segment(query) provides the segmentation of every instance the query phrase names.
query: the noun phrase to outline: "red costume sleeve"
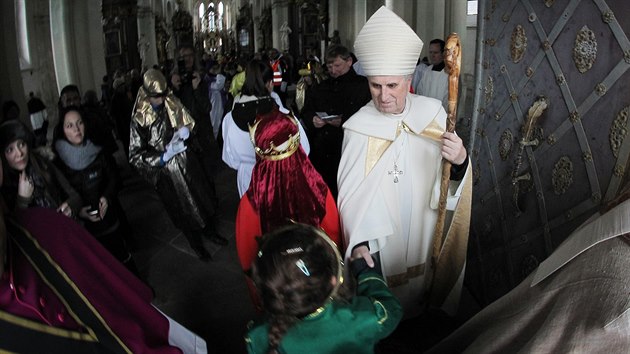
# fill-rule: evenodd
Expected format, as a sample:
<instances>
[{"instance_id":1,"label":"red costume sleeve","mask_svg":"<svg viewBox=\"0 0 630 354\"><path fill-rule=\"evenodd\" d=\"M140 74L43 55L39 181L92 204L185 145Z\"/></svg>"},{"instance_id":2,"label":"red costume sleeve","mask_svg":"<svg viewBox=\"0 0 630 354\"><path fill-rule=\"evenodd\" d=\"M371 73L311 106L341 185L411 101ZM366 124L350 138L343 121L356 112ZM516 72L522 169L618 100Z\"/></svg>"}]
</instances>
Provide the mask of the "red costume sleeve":
<instances>
[{"instance_id":1,"label":"red costume sleeve","mask_svg":"<svg viewBox=\"0 0 630 354\"><path fill-rule=\"evenodd\" d=\"M344 250L343 239L341 233L338 211L336 205L334 198L332 196L330 191L328 191L326 199L326 213L319 226L328 234L332 241L336 243L342 254Z\"/></svg>"},{"instance_id":2,"label":"red costume sleeve","mask_svg":"<svg viewBox=\"0 0 630 354\"><path fill-rule=\"evenodd\" d=\"M235 233L237 252L243 270L245 271L249 270L258 250L258 244L255 238L262 235L260 220L259 216L252 206L246 194L244 194L240 202L236 218Z\"/></svg>"},{"instance_id":3,"label":"red costume sleeve","mask_svg":"<svg viewBox=\"0 0 630 354\"><path fill-rule=\"evenodd\" d=\"M259 216L252 206L245 193L240 202L236 218L236 226L235 231L237 252L243 271L249 270L258 250L258 244L255 238L262 235L260 220ZM326 200L326 213L320 224L320 226L339 247L342 252L343 248L339 218L336 204L330 192L328 192Z\"/></svg>"}]
</instances>

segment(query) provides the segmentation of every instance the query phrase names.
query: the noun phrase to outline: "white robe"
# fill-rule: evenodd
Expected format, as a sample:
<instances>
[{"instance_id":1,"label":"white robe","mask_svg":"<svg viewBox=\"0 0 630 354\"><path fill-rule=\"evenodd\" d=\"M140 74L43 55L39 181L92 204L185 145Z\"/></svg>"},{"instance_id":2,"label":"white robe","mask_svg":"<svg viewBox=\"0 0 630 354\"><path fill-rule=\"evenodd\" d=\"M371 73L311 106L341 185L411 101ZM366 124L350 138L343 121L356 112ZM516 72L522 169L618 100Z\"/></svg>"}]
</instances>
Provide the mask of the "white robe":
<instances>
[{"instance_id":1,"label":"white robe","mask_svg":"<svg viewBox=\"0 0 630 354\"><path fill-rule=\"evenodd\" d=\"M407 316L417 315L425 307L421 304L424 295L433 243L433 237L437 216L436 208L439 197L439 183L441 175L441 136L446 125L446 114L439 101L426 97L408 94L404 111L400 115L379 113L372 102L363 107L344 124L344 141L338 176L339 191L338 204L347 249L346 258L350 256L352 248L361 242L369 241L370 253L380 252L380 263L387 283L400 300ZM385 140L392 143L374 164L375 156L370 145L375 146L373 138ZM399 172L398 183L394 183L394 162ZM401 129L403 122L409 130Z\"/></svg>"},{"instance_id":2,"label":"white robe","mask_svg":"<svg viewBox=\"0 0 630 354\"><path fill-rule=\"evenodd\" d=\"M222 153L222 159L231 168L237 170L237 182L239 198L248 190L251 179L252 171L256 161L256 157L252 143L250 139L249 132L242 131L236 124L233 119L231 110L225 116L222 123L222 134L224 142ZM299 122L300 142L307 156L310 152L310 147L307 136L301 124ZM284 113L290 113L282 104L277 93L272 92L271 96L275 101L279 107L280 111ZM247 98L239 96L234 102L244 102Z\"/></svg>"},{"instance_id":3,"label":"white robe","mask_svg":"<svg viewBox=\"0 0 630 354\"><path fill-rule=\"evenodd\" d=\"M419 80L416 86L414 84L414 91L417 95L421 95L434 98L440 100L443 106L446 110L448 102L448 75L444 70L438 71L433 71L433 65L424 68L419 76ZM417 76L414 73L414 78Z\"/></svg>"},{"instance_id":4,"label":"white robe","mask_svg":"<svg viewBox=\"0 0 630 354\"><path fill-rule=\"evenodd\" d=\"M219 129L221 125L221 119L223 116L224 108L222 94L222 90L224 89L226 78L223 74L217 74L214 82L209 85L209 98L211 103L211 107L210 116L213 132L215 139L217 138Z\"/></svg>"}]
</instances>

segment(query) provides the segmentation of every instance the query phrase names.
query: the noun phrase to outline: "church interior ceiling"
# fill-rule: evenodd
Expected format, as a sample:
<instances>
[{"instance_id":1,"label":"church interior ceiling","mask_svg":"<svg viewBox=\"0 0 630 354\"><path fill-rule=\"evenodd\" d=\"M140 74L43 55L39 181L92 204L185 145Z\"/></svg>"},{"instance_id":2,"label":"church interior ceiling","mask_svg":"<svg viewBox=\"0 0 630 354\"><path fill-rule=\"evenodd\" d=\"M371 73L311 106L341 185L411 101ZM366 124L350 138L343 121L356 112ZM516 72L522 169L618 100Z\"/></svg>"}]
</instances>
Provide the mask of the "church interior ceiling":
<instances>
[{"instance_id":1,"label":"church interior ceiling","mask_svg":"<svg viewBox=\"0 0 630 354\"><path fill-rule=\"evenodd\" d=\"M625 1L587 0L554 1L534 0L503 1L487 0L480 7L482 45L478 58L481 67L480 92L474 104L476 119L475 139L472 148L474 192L467 283L473 294L483 303L487 303L507 292L524 278L562 242L571 232L608 201L614 198L627 178L630 147L628 114L630 109L630 17L630 3Z\"/></svg>"}]
</instances>

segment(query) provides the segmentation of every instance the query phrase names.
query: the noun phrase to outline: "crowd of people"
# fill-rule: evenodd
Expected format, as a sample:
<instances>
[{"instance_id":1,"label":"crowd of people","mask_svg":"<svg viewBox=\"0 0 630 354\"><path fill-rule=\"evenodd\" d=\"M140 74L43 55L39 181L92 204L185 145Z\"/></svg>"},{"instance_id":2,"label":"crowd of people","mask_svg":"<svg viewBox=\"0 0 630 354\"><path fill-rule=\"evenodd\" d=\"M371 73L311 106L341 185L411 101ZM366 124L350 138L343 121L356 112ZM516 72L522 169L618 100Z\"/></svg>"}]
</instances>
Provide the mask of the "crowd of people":
<instances>
[{"instance_id":1,"label":"crowd of people","mask_svg":"<svg viewBox=\"0 0 630 354\"><path fill-rule=\"evenodd\" d=\"M205 57L199 61L193 46L181 46L177 66L168 71L157 68L114 75L111 87L106 76L100 103L90 91L82 98L78 87L70 84L61 90L58 105L59 120L49 146L43 130L45 115L31 116L32 130L10 104L4 106L0 135L2 151L0 242L0 315L0 338L15 335L6 348L22 351L16 338L32 337L40 324L60 329L40 335L46 340L28 343L33 349L70 341L79 350L154 352L204 351L203 341L182 329L178 336L171 333L176 323L150 305L152 291L141 282L129 249L130 227L117 197L121 183L113 153L122 148L131 166L157 192L174 224L181 230L198 257L205 262L213 259L203 243L204 238L224 247L229 241L215 229L218 203L213 182L220 160L236 171L240 201L235 222L236 250L253 305L262 315L249 327L245 342L250 353L337 352L368 353L405 318L415 317L432 308L451 314L456 311L463 280L467 239L467 224L470 213L471 175L467 150L455 132L446 132L448 79L443 56L444 40L430 42L431 66L418 62L423 42L403 20L383 6L370 18L357 36L353 52L337 43L330 46L321 60L314 55L298 62L276 49L258 53L249 60ZM448 242L435 256L434 247L443 159L451 164L445 175L449 181L449 211L452 221L443 232ZM93 287L85 274L97 270L103 278ZM292 101L287 89L299 76L298 91ZM26 295L14 289L21 283L35 284ZM33 101L29 114L41 113L43 104ZM44 232L42 222L59 225L55 232ZM9 317L17 316L37 325L20 325ZM66 239L63 244L55 243L55 236ZM119 312L121 306L135 311ZM125 321L136 323L130 330Z\"/></svg>"},{"instance_id":2,"label":"crowd of people","mask_svg":"<svg viewBox=\"0 0 630 354\"><path fill-rule=\"evenodd\" d=\"M94 259L124 265L134 280L139 276L128 245L131 229L118 200L120 180L115 154L122 148L132 168L156 191L175 226L180 229L201 261L212 261L203 239L225 246L229 241L216 230L217 201L214 180L220 157L236 171L240 202L235 222L236 248L253 304L264 316L251 328L246 341L252 353L299 351L307 337L325 352L334 352L341 346L353 352L371 352L378 341L392 332L403 316L417 315L408 306L411 301L426 309L423 273L414 273L411 280L399 280L399 268L417 267L420 262L404 254L404 249L425 253L431 237L422 235L420 244L408 235L427 233L424 219L420 228L408 212L429 214L425 219L430 223L433 211L426 199L438 173L434 170L417 174L428 178L420 193L409 193L413 168L410 156L419 148L425 160L418 169L439 165L442 156L465 170L467 157L462 143L453 133L426 139L421 130L429 123L443 128L444 110L432 100L411 95L411 78L423 43L401 20L396 30L405 32L407 46L388 48L399 53L386 63L371 58L384 50L385 39L373 37L367 48L382 48L372 53L359 43L371 30L371 19L357 39L356 56L338 43L330 46L321 60L314 54L297 64L289 54L272 49L239 61L207 56L199 57L192 45L179 47L177 65L169 70L154 67L141 73L134 69L127 74L115 73L110 87L105 76L100 101L91 90L83 98L76 84L62 88L58 103L59 120L48 143L41 116L31 117L32 129L7 107L6 121L0 125L0 144L3 148L2 201L8 217L22 221L32 208L53 209L66 218L58 223L76 222L104 248L88 245L96 251L60 256L58 247L50 247L50 266L82 278L66 265L81 261L91 268ZM80 314L67 323L48 320L47 315L18 310L15 314L78 332L84 323ZM167 349L168 330L140 326L139 333L152 333L154 340L142 344ZM152 312L149 296L142 295L140 311L162 324L172 321ZM366 139L379 144L382 156L370 156L375 166L362 166L368 146ZM394 166L410 171L396 176L402 183L392 183L388 177L389 156L395 156ZM121 271L114 267L111 272L103 270L104 286L125 287L112 271ZM300 76L302 101L291 100L288 89ZM18 308L23 299L14 293L2 302L7 310ZM339 329L350 327L362 332L362 341L343 335ZM15 275L14 247L1 248L10 255L6 269ZM129 348L138 344L117 332L111 333L119 339L116 344ZM54 308L57 313L73 312L75 304L61 302ZM397 287L419 279L411 294L401 293ZM47 276L30 274L23 281L48 282ZM418 121L417 107L429 107L430 114ZM336 340L325 343L317 340L318 336L335 334ZM46 107L34 101L29 110L33 115ZM6 242L13 245L21 237L11 230ZM97 304L111 300L91 295L87 301ZM13 277L3 278L3 286L14 287ZM375 119L368 131L359 128L369 119ZM357 59L367 76L355 73ZM388 12L379 11L374 17L393 16ZM352 272L343 269L347 261ZM383 194L399 197L389 200ZM104 339L99 345L112 345ZM30 251L22 249L27 259Z\"/></svg>"}]
</instances>

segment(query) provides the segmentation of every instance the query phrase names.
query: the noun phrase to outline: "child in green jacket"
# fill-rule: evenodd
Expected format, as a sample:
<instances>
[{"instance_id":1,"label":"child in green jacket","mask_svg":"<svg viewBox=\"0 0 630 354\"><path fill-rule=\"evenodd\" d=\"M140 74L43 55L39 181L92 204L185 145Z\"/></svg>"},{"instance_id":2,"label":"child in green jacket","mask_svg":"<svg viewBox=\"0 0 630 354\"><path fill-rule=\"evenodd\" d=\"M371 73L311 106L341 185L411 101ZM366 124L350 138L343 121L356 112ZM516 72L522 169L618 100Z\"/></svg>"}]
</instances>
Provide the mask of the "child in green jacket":
<instances>
[{"instance_id":1,"label":"child in green jacket","mask_svg":"<svg viewBox=\"0 0 630 354\"><path fill-rule=\"evenodd\" d=\"M253 277L262 300L266 315L259 323L251 325L246 338L249 353L373 353L375 344L394 330L402 317L402 308L381 277L360 258L352 261L351 267L357 280L357 294L348 301L341 299L338 293L343 282L343 262L337 248L324 232L311 226L296 224L273 231L263 237L261 247L252 269Z\"/></svg>"}]
</instances>

